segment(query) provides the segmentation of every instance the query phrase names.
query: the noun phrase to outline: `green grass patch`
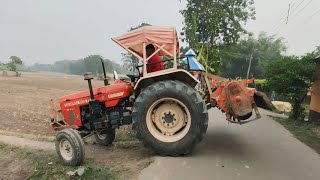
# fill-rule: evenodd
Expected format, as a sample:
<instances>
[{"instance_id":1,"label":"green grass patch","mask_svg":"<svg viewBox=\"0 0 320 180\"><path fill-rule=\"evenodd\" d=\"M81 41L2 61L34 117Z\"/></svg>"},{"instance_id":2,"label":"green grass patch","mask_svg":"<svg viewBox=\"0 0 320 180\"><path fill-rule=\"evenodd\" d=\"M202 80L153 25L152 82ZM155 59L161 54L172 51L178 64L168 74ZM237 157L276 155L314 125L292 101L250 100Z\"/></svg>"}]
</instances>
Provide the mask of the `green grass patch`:
<instances>
[{"instance_id":1,"label":"green grass patch","mask_svg":"<svg viewBox=\"0 0 320 180\"><path fill-rule=\"evenodd\" d=\"M286 119L275 119L292 133L295 137L313 149L320 154L320 126L313 123L307 122L298 121Z\"/></svg>"},{"instance_id":2,"label":"green grass patch","mask_svg":"<svg viewBox=\"0 0 320 180\"><path fill-rule=\"evenodd\" d=\"M258 84L266 84L267 80L266 82L266 79L255 79L255 83Z\"/></svg>"},{"instance_id":3,"label":"green grass patch","mask_svg":"<svg viewBox=\"0 0 320 180\"><path fill-rule=\"evenodd\" d=\"M138 141L137 137L135 135L129 134L121 134L123 135L119 135L115 137L115 142L129 142Z\"/></svg>"},{"instance_id":4,"label":"green grass patch","mask_svg":"<svg viewBox=\"0 0 320 180\"><path fill-rule=\"evenodd\" d=\"M0 153L3 154L12 153L16 156L27 161L28 165L32 167L33 169L32 175L27 179L33 179L37 180L42 179L106 179L110 180L114 179L118 179L120 172L116 172L105 166L101 164L93 163L88 162L83 165L85 169L84 174L81 176L68 177L67 172L74 171L78 169L77 167L69 167L62 165L58 158L53 154L48 152L42 151L37 151L29 149L25 149L18 147L4 144L0 143Z\"/></svg>"},{"instance_id":5,"label":"green grass patch","mask_svg":"<svg viewBox=\"0 0 320 180\"><path fill-rule=\"evenodd\" d=\"M310 104L303 104L302 106L304 109L306 116L304 117L308 118L309 116L310 108Z\"/></svg>"}]
</instances>

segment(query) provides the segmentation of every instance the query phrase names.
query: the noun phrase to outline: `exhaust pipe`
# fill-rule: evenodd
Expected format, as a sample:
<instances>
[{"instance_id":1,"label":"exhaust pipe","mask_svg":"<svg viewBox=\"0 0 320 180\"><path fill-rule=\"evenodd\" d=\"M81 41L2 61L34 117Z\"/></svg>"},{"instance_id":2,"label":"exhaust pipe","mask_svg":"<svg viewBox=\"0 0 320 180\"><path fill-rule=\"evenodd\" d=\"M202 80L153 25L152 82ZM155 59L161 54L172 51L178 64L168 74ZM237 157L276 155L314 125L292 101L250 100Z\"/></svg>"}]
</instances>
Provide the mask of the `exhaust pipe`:
<instances>
[{"instance_id":1,"label":"exhaust pipe","mask_svg":"<svg viewBox=\"0 0 320 180\"><path fill-rule=\"evenodd\" d=\"M101 62L103 70L104 78L104 84L105 86L110 85L107 79L106 74L104 63L102 58L100 57Z\"/></svg>"}]
</instances>

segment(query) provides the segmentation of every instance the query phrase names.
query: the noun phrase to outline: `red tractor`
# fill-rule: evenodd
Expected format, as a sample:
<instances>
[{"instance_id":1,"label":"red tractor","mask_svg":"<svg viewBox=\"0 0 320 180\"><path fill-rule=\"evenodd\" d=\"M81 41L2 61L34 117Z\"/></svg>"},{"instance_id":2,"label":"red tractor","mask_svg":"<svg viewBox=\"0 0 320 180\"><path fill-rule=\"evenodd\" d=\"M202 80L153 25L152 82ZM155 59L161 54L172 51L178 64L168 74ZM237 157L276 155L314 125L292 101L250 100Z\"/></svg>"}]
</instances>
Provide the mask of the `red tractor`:
<instances>
[{"instance_id":1,"label":"red tractor","mask_svg":"<svg viewBox=\"0 0 320 180\"><path fill-rule=\"evenodd\" d=\"M98 143L102 145L108 145L112 143L115 137L115 130L121 126L133 123L133 128L136 132L138 138L146 147L150 148L160 155L165 156L177 156L191 153L196 144L200 142L205 134L208 126L208 108L217 106L227 114L227 120L234 123L242 123L247 122L255 105L253 98L254 91L247 88L247 81L240 82L227 80L205 73L203 68L194 68L198 63L189 57L182 61L179 57L180 53L179 42L175 28L158 27L148 26L130 32L120 37L112 38L115 42L137 57L144 64L138 67L139 73L135 75L128 75L131 81L119 80L118 75L114 71L115 81L111 85L106 79L104 87L93 88L91 82L93 78L90 73L84 75L84 79L88 81L89 90L60 97L60 111L55 111L53 100L51 101L53 115L51 127L58 132L56 138L56 149L59 156L66 165L74 166L79 165L84 161L85 149L82 139L94 135ZM165 57L162 63L166 65L159 72L148 72L146 67L152 64L147 61L155 54ZM146 47L149 43L155 47L155 51L147 58Z\"/></svg>"}]
</instances>

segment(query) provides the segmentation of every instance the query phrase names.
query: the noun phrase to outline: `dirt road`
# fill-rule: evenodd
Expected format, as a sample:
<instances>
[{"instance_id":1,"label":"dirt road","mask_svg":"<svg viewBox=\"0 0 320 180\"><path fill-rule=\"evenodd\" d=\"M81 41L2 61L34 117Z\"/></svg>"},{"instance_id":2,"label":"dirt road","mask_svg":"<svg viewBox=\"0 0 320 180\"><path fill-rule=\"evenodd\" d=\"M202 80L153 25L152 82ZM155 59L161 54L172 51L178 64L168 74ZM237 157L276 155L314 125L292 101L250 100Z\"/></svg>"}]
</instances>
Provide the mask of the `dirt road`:
<instances>
[{"instance_id":1,"label":"dirt road","mask_svg":"<svg viewBox=\"0 0 320 180\"><path fill-rule=\"evenodd\" d=\"M250 123L246 125L232 125L223 120L223 115L217 110L211 110L209 114L210 120L209 126L206 137L203 141L195 150L191 157L172 158L168 157L157 157L152 164L141 172L139 179L144 180L171 180L182 179L186 180L190 179L213 180L253 180L257 179L262 180L320 180L320 156L314 151L296 139L285 129L279 124L267 116L267 111L262 111L263 117L261 120Z\"/></svg>"}]
</instances>

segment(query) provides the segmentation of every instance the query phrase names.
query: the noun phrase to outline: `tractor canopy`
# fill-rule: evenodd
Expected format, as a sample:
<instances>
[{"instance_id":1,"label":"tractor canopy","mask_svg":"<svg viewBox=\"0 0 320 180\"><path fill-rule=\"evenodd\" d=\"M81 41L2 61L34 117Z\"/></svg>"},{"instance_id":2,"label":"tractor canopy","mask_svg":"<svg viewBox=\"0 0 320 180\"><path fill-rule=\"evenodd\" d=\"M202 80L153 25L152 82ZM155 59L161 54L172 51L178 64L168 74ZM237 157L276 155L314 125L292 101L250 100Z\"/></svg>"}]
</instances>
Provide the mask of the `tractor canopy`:
<instances>
[{"instance_id":1,"label":"tractor canopy","mask_svg":"<svg viewBox=\"0 0 320 180\"><path fill-rule=\"evenodd\" d=\"M121 36L112 38L112 40L131 53L141 60L145 59L144 55L144 47L149 44L153 44L156 50L156 53L160 56L169 56L173 57L178 54L180 54L179 42L176 30L174 27L165 27L149 26L145 26L129 32Z\"/></svg>"}]
</instances>

